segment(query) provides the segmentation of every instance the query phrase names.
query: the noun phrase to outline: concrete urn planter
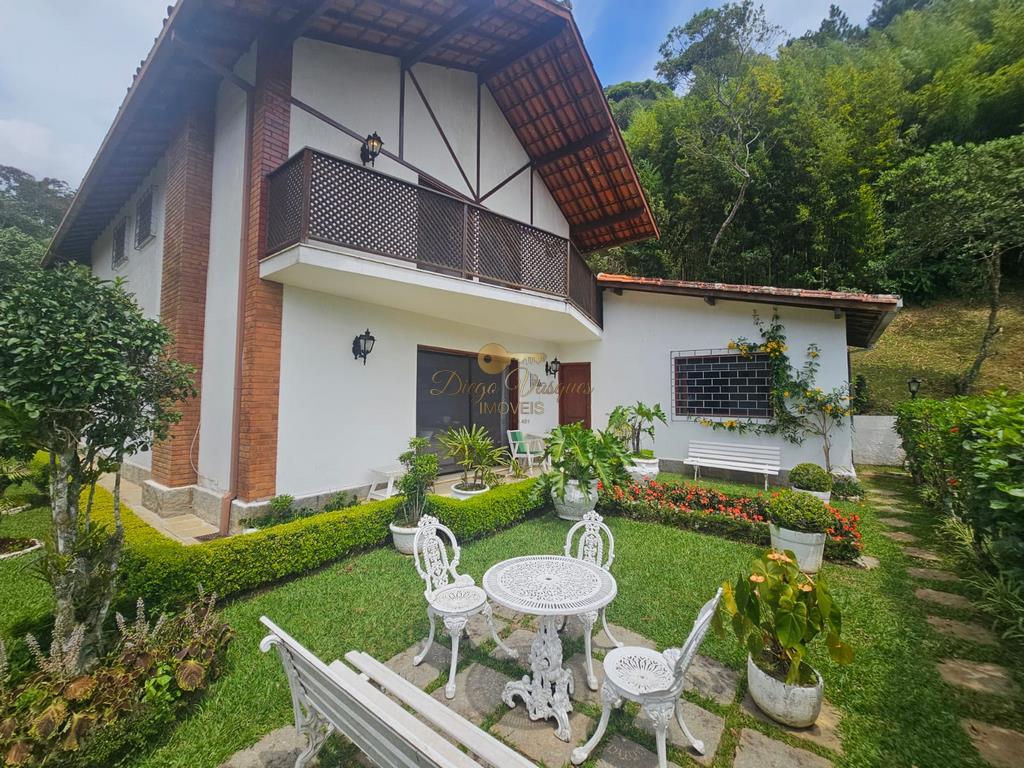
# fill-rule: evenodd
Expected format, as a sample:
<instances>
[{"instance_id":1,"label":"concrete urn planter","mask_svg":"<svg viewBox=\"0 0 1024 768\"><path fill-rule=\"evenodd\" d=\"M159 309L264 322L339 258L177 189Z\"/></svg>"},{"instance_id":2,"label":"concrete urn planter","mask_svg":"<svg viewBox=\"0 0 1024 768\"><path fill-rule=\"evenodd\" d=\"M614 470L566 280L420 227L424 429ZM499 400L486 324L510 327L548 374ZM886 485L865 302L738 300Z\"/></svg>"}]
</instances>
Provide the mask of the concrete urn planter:
<instances>
[{"instance_id":1,"label":"concrete urn planter","mask_svg":"<svg viewBox=\"0 0 1024 768\"><path fill-rule=\"evenodd\" d=\"M598 501L597 480L592 481L588 490L582 489L577 480L568 480L566 484L564 499L560 499L556 494L552 494L553 501L557 516L562 519L573 521L582 520L584 514L594 510Z\"/></svg>"},{"instance_id":2,"label":"concrete urn planter","mask_svg":"<svg viewBox=\"0 0 1024 768\"><path fill-rule=\"evenodd\" d=\"M824 684L820 673L813 669L818 683L813 686L789 685L773 677L759 668L749 654L747 662L748 685L750 694L757 706L768 716L780 723L799 728L808 727L814 724L822 708Z\"/></svg>"},{"instance_id":3,"label":"concrete urn planter","mask_svg":"<svg viewBox=\"0 0 1024 768\"><path fill-rule=\"evenodd\" d=\"M656 478L659 472L659 459L655 458L633 458L631 465L626 468L628 473L635 483L645 483Z\"/></svg>"},{"instance_id":4,"label":"concrete urn planter","mask_svg":"<svg viewBox=\"0 0 1024 768\"><path fill-rule=\"evenodd\" d=\"M796 486L793 486L795 490L812 496L822 501L823 503L828 504L831 498L831 491L822 492L803 489Z\"/></svg>"},{"instance_id":5,"label":"concrete urn planter","mask_svg":"<svg viewBox=\"0 0 1024 768\"><path fill-rule=\"evenodd\" d=\"M460 500L464 500L483 494L490 490L490 486L486 486L482 489L470 490L461 489L457 483L451 490L451 497Z\"/></svg>"},{"instance_id":6,"label":"concrete urn planter","mask_svg":"<svg viewBox=\"0 0 1024 768\"><path fill-rule=\"evenodd\" d=\"M413 545L415 536L418 529L417 526L408 527L396 525L393 521L389 526L393 539L394 545L398 552L407 555L413 555Z\"/></svg>"},{"instance_id":7,"label":"concrete urn planter","mask_svg":"<svg viewBox=\"0 0 1024 768\"><path fill-rule=\"evenodd\" d=\"M806 533L783 528L770 522L771 545L773 549L781 551L791 550L796 557L798 566L804 573L815 573L820 569L823 557L826 535L822 533Z\"/></svg>"}]
</instances>

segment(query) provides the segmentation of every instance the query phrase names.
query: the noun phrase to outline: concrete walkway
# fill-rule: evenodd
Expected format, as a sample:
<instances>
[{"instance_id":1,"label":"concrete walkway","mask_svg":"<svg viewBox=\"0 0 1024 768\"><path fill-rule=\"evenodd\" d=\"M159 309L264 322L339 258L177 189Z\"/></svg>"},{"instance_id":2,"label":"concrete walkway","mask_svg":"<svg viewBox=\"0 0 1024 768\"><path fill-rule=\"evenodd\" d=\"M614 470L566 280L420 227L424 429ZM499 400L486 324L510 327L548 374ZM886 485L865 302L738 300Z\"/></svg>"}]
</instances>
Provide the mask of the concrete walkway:
<instances>
[{"instance_id":1,"label":"concrete walkway","mask_svg":"<svg viewBox=\"0 0 1024 768\"><path fill-rule=\"evenodd\" d=\"M199 543L198 537L217 533L217 528L198 517L190 514L162 517L142 505L142 487L121 477L121 499L123 504L129 507L142 520L168 537L188 545ZM101 477L99 485L112 492L114 484L114 475L108 474Z\"/></svg>"}]
</instances>

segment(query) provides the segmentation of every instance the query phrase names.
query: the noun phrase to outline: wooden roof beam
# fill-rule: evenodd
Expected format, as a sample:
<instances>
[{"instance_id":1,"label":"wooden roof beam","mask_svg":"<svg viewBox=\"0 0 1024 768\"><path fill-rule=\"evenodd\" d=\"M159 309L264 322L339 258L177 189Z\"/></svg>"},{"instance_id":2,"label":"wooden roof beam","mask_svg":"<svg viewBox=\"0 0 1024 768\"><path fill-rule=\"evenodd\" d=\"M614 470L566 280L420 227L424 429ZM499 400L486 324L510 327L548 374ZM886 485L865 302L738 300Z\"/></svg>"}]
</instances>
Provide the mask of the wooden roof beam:
<instances>
[{"instance_id":1,"label":"wooden roof beam","mask_svg":"<svg viewBox=\"0 0 1024 768\"><path fill-rule=\"evenodd\" d=\"M495 0L471 0L466 8L416 48L402 60L403 68L408 69L438 49L449 39L477 21L480 17L492 10Z\"/></svg>"},{"instance_id":2,"label":"wooden roof beam","mask_svg":"<svg viewBox=\"0 0 1024 768\"><path fill-rule=\"evenodd\" d=\"M582 233L612 226L645 216L647 211L642 208L629 210L597 221L571 227L574 233Z\"/></svg>"},{"instance_id":3,"label":"wooden roof beam","mask_svg":"<svg viewBox=\"0 0 1024 768\"><path fill-rule=\"evenodd\" d=\"M282 34L282 38L285 43L292 43L304 34L304 33L314 22L334 6L335 0L321 0L307 11L298 13L288 24Z\"/></svg>"},{"instance_id":4,"label":"wooden roof beam","mask_svg":"<svg viewBox=\"0 0 1024 768\"><path fill-rule=\"evenodd\" d=\"M575 155L584 150L593 147L607 139L610 134L610 129L606 128L583 138L565 145L561 148L545 154L535 160L535 165L539 168L552 164L566 157Z\"/></svg>"},{"instance_id":5,"label":"wooden roof beam","mask_svg":"<svg viewBox=\"0 0 1024 768\"><path fill-rule=\"evenodd\" d=\"M546 23L533 35L528 37L519 45L499 58L485 65L479 72L480 80L486 80L520 60L535 50L547 44L557 37L567 25L565 19L558 17Z\"/></svg>"}]
</instances>

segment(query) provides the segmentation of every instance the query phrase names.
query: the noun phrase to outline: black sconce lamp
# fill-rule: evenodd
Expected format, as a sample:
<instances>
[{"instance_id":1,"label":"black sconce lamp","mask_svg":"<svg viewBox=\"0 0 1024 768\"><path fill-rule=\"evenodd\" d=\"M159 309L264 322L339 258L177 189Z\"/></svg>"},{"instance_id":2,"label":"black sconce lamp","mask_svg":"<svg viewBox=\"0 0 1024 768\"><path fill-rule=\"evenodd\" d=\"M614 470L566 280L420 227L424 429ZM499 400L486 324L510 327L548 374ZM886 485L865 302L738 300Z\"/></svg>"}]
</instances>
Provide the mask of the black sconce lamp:
<instances>
[{"instance_id":1,"label":"black sconce lamp","mask_svg":"<svg viewBox=\"0 0 1024 768\"><path fill-rule=\"evenodd\" d=\"M556 357L549 362L545 363L545 372L547 376L557 377L561 364L557 357Z\"/></svg>"},{"instance_id":2,"label":"black sconce lamp","mask_svg":"<svg viewBox=\"0 0 1024 768\"><path fill-rule=\"evenodd\" d=\"M908 389L910 393L911 399L916 399L921 385L921 380L915 377L909 379L907 383Z\"/></svg>"},{"instance_id":3,"label":"black sconce lamp","mask_svg":"<svg viewBox=\"0 0 1024 768\"><path fill-rule=\"evenodd\" d=\"M361 148L360 155L364 167L368 163L374 165L375 158L380 154L384 142L378 134L375 132L365 138Z\"/></svg>"},{"instance_id":4,"label":"black sconce lamp","mask_svg":"<svg viewBox=\"0 0 1024 768\"><path fill-rule=\"evenodd\" d=\"M364 333L356 336L353 341L352 347L353 355L356 360L362 358L365 367L366 359L372 350L375 342L375 338L370 332L368 328Z\"/></svg>"}]
</instances>

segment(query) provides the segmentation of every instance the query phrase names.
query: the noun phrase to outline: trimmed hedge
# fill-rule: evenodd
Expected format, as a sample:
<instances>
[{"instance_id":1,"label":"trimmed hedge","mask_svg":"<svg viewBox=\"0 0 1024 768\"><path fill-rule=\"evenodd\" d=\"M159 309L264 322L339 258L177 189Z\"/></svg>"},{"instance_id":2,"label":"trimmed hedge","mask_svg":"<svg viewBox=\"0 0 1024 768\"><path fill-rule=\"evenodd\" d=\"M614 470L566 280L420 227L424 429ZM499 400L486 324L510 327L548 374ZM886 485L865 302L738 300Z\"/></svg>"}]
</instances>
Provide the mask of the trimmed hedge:
<instances>
[{"instance_id":1,"label":"trimmed hedge","mask_svg":"<svg viewBox=\"0 0 1024 768\"><path fill-rule=\"evenodd\" d=\"M388 525L393 519L400 499L367 502L347 509L314 515L253 533L187 546L166 537L124 508L126 545L121 567L121 593L128 602L142 596L151 609L177 605L192 598L200 585L222 597L240 593L289 577L308 572L360 550L383 544L389 536ZM522 520L541 509L532 499L534 479L499 487L477 497L463 501L435 496L430 497L431 509L462 541L483 536ZM107 490L97 487L93 513L97 520L112 523L112 497Z\"/></svg>"}]
</instances>

